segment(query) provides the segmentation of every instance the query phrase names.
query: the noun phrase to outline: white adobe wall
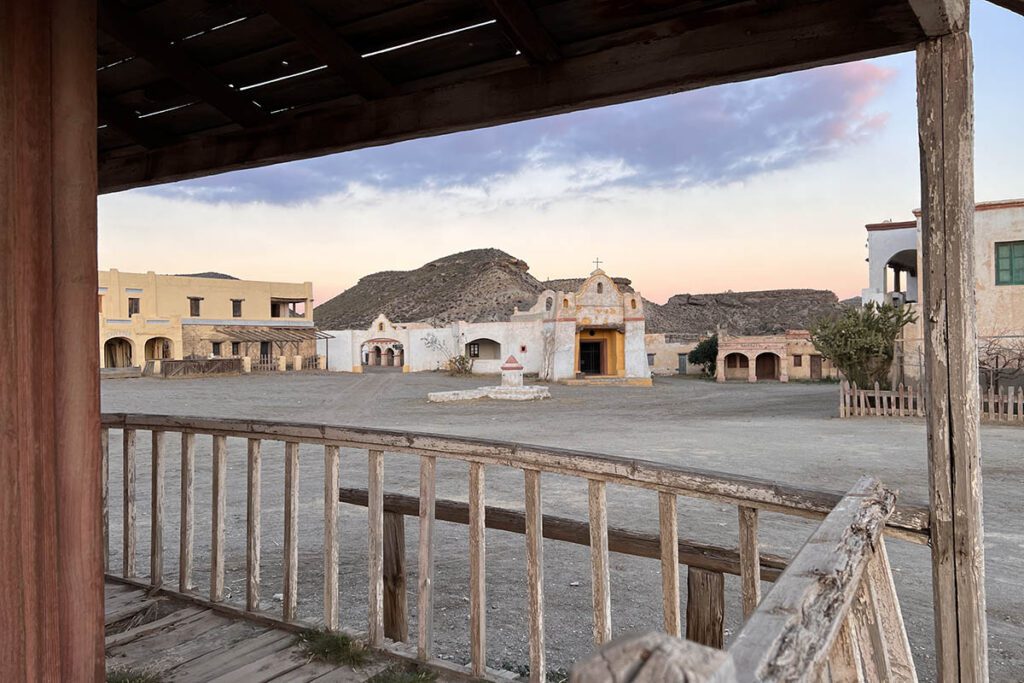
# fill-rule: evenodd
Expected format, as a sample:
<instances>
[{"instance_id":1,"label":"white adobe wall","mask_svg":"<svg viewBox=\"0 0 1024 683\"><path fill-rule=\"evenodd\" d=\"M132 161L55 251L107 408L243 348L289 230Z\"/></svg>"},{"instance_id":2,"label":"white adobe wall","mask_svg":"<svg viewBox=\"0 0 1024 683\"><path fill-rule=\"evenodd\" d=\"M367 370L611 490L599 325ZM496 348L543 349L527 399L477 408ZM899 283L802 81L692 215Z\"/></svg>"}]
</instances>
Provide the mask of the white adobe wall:
<instances>
[{"instance_id":1,"label":"white adobe wall","mask_svg":"<svg viewBox=\"0 0 1024 683\"><path fill-rule=\"evenodd\" d=\"M886 286L886 263L896 254L905 250L918 250L918 227L907 227L888 230L876 230L868 231L868 249L869 287L862 290L862 298L864 302L873 301L880 304L885 302ZM908 295L908 300L914 301L918 300L918 291L917 278L904 273L905 283L904 288Z\"/></svg>"},{"instance_id":2,"label":"white adobe wall","mask_svg":"<svg viewBox=\"0 0 1024 683\"><path fill-rule=\"evenodd\" d=\"M625 372L627 378L648 378L652 375L647 360L644 330L646 323L642 320L625 322Z\"/></svg>"},{"instance_id":3,"label":"white adobe wall","mask_svg":"<svg viewBox=\"0 0 1024 683\"><path fill-rule=\"evenodd\" d=\"M327 355L327 369L331 371L339 371L348 372L352 371L352 340L353 330L331 330L325 332L334 338L328 339L317 339L317 355Z\"/></svg>"}]
</instances>

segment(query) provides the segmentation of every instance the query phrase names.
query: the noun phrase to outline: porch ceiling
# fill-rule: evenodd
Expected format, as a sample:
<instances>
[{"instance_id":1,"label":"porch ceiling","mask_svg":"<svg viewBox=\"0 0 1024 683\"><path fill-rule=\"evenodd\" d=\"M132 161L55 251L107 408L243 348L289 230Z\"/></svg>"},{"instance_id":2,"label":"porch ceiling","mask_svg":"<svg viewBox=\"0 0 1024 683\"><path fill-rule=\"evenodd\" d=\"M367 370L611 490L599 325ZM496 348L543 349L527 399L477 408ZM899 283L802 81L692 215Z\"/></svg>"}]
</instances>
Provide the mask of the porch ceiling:
<instances>
[{"instance_id":1,"label":"porch ceiling","mask_svg":"<svg viewBox=\"0 0 1024 683\"><path fill-rule=\"evenodd\" d=\"M98 83L100 188L106 192L508 122L909 50L929 35L944 34L963 20L963 0L367 0L355 3L314 0L103 0L99 1Z\"/></svg>"}]
</instances>

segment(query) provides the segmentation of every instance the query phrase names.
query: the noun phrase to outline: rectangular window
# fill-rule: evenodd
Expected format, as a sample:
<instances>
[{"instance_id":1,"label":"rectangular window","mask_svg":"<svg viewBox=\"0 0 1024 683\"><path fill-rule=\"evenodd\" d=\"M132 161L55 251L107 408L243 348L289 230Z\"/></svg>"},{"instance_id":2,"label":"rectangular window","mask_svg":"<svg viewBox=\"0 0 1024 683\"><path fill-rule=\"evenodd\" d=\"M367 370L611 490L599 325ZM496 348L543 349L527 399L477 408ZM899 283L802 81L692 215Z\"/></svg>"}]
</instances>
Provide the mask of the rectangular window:
<instances>
[{"instance_id":1,"label":"rectangular window","mask_svg":"<svg viewBox=\"0 0 1024 683\"><path fill-rule=\"evenodd\" d=\"M796 367L802 367L802 355L793 355L793 366Z\"/></svg>"},{"instance_id":2,"label":"rectangular window","mask_svg":"<svg viewBox=\"0 0 1024 683\"><path fill-rule=\"evenodd\" d=\"M996 243L995 247L996 267L996 285L1019 285L1024 284L1024 240L1012 242Z\"/></svg>"},{"instance_id":3,"label":"rectangular window","mask_svg":"<svg viewBox=\"0 0 1024 683\"><path fill-rule=\"evenodd\" d=\"M468 345L469 357L472 358L479 358L479 343L471 343Z\"/></svg>"},{"instance_id":4,"label":"rectangular window","mask_svg":"<svg viewBox=\"0 0 1024 683\"><path fill-rule=\"evenodd\" d=\"M240 356L240 342L234 341L231 344L231 354L234 356Z\"/></svg>"},{"instance_id":5,"label":"rectangular window","mask_svg":"<svg viewBox=\"0 0 1024 683\"><path fill-rule=\"evenodd\" d=\"M140 299L136 297L128 297L128 313L129 317L140 314Z\"/></svg>"},{"instance_id":6,"label":"rectangular window","mask_svg":"<svg viewBox=\"0 0 1024 683\"><path fill-rule=\"evenodd\" d=\"M647 361L649 366L654 366L655 360L655 354L653 353L648 353L647 356Z\"/></svg>"},{"instance_id":7,"label":"rectangular window","mask_svg":"<svg viewBox=\"0 0 1024 683\"><path fill-rule=\"evenodd\" d=\"M212 342L212 356L221 356L222 342Z\"/></svg>"},{"instance_id":8,"label":"rectangular window","mask_svg":"<svg viewBox=\"0 0 1024 683\"><path fill-rule=\"evenodd\" d=\"M242 317L242 299L232 299L232 313L233 317L238 318Z\"/></svg>"},{"instance_id":9,"label":"rectangular window","mask_svg":"<svg viewBox=\"0 0 1024 683\"><path fill-rule=\"evenodd\" d=\"M200 303L202 299L199 297L189 297L190 311L190 317L199 317L201 314L201 308Z\"/></svg>"}]
</instances>

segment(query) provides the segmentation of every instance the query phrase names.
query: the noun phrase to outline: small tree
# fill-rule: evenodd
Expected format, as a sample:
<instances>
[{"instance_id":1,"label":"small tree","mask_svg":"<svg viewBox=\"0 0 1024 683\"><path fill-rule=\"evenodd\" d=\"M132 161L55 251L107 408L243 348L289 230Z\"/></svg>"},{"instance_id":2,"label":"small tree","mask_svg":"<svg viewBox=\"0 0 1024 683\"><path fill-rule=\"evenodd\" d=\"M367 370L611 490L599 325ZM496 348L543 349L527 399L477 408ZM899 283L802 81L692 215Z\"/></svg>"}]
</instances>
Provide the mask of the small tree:
<instances>
[{"instance_id":1,"label":"small tree","mask_svg":"<svg viewBox=\"0 0 1024 683\"><path fill-rule=\"evenodd\" d=\"M859 309L849 308L840 317L820 319L811 329L811 339L818 351L844 374L846 378L862 387L870 387L877 381L881 387L889 388L889 374L895 351L895 342L905 325L916 322L918 316L908 307L870 302Z\"/></svg>"},{"instance_id":2,"label":"small tree","mask_svg":"<svg viewBox=\"0 0 1024 683\"><path fill-rule=\"evenodd\" d=\"M714 377L716 373L716 364L718 352L718 338L716 334L700 341L689 353L687 357L689 363L702 366L704 374L709 377Z\"/></svg>"}]
</instances>

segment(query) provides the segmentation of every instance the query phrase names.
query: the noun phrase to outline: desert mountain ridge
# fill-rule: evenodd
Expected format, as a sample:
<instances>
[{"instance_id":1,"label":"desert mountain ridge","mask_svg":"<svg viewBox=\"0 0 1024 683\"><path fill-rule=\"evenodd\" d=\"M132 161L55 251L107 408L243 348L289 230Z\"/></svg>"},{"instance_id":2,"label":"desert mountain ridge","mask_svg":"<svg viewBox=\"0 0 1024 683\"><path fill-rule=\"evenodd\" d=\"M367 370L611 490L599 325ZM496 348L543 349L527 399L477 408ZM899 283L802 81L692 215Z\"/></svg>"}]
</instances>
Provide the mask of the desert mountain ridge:
<instances>
[{"instance_id":1,"label":"desert mountain ridge","mask_svg":"<svg viewBox=\"0 0 1024 683\"><path fill-rule=\"evenodd\" d=\"M526 262L495 248L470 250L443 257L410 271L383 271L364 276L355 285L314 308L314 319L318 327L325 330L364 329L382 312L392 321L406 323L419 322L442 326L458 320L481 322L508 320L516 308L525 311L535 304L538 296L543 290L576 291L585 278L540 280L531 275ZM722 325L734 334L773 334L789 329L807 328L818 318L836 313L843 305L831 290L783 289L748 292L729 292L706 294L677 294L661 305L644 300L648 333L701 334ZM629 278L612 277L620 288L633 292Z\"/></svg>"}]
</instances>

